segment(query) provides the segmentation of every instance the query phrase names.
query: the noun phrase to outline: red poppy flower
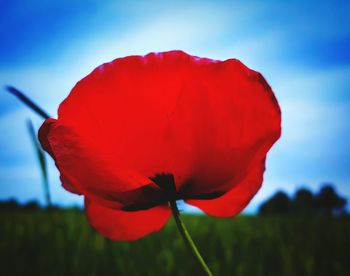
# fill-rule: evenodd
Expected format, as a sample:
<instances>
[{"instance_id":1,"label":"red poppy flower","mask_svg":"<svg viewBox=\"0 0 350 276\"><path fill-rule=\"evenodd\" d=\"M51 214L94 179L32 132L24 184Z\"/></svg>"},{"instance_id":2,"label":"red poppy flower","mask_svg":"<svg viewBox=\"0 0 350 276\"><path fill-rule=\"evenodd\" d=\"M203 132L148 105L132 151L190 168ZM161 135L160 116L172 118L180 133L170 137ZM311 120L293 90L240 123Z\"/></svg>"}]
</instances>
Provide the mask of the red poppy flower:
<instances>
[{"instance_id":1,"label":"red poppy flower","mask_svg":"<svg viewBox=\"0 0 350 276\"><path fill-rule=\"evenodd\" d=\"M241 212L261 186L267 152L281 134L281 116L278 104L270 87L261 75L234 59L220 61L191 56L181 51L172 51L162 53L152 53L145 56L131 56L118 59L100 66L76 85L68 96L61 104L58 111L58 119L47 119L39 130L39 139L44 149L53 157L60 172L62 184L69 192L85 195L85 206L89 222L100 233L114 240L135 240L163 227L171 213L168 201L182 199L211 215L219 217L229 217Z\"/></svg>"}]
</instances>

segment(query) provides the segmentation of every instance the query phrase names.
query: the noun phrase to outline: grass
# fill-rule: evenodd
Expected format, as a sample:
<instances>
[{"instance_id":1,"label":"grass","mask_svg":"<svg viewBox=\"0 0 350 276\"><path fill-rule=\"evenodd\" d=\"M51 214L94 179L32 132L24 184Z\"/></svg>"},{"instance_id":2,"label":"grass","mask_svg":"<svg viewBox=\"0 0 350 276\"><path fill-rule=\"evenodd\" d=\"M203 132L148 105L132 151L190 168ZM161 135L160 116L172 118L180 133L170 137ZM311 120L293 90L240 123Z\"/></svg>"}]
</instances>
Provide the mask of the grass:
<instances>
[{"instance_id":1,"label":"grass","mask_svg":"<svg viewBox=\"0 0 350 276\"><path fill-rule=\"evenodd\" d=\"M17 211L0 211L0 275L7 275L202 275L200 268L191 254L185 246L179 235L172 218L164 229L136 242L113 242L102 237L89 226L83 213L77 210L61 210L50 213L44 210L38 211L15 210ZM240 216L233 219L216 219L204 216L182 216L187 226L199 248L215 275L287 275L350 275L350 217L331 218L311 217L307 218L289 217L266 217Z\"/></svg>"}]
</instances>

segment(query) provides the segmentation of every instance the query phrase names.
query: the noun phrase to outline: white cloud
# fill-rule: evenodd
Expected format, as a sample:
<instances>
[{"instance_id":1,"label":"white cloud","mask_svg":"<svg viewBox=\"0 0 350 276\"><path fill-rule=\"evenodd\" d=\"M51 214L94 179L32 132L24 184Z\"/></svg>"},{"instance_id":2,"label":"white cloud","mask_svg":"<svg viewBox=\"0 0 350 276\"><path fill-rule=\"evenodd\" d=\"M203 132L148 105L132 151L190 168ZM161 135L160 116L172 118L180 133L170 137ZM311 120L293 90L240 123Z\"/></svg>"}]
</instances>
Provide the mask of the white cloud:
<instances>
[{"instance_id":1,"label":"white cloud","mask_svg":"<svg viewBox=\"0 0 350 276\"><path fill-rule=\"evenodd\" d=\"M229 24L230 16L227 10L219 6L207 5L201 5L197 6L187 6L186 9L176 9L166 13L157 15L153 18L145 22L141 19L135 25L122 35L112 33L108 35L100 35L96 34L93 39L84 41L78 58L82 62L83 66L87 64L96 66L104 62L110 61L118 57L129 55L142 54L161 51L180 49L190 52L194 54L198 54L198 49L204 48L206 44L211 43L227 31Z\"/></svg>"}]
</instances>

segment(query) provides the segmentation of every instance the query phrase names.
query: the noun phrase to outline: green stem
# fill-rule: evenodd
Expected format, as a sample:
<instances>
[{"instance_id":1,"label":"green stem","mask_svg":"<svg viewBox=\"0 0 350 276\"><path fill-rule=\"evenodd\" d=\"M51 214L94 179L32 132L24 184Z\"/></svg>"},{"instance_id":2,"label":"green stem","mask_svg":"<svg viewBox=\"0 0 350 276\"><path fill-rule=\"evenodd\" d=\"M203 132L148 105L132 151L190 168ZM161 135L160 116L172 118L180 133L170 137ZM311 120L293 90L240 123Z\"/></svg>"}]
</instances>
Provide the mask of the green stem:
<instances>
[{"instance_id":1,"label":"green stem","mask_svg":"<svg viewBox=\"0 0 350 276\"><path fill-rule=\"evenodd\" d=\"M201 266L205 272L208 276L213 276L213 275L197 248L185 226L185 225L182 220L181 220L179 211L175 200L169 202L173 215L174 218L179 231L183 239L192 252L193 252Z\"/></svg>"}]
</instances>

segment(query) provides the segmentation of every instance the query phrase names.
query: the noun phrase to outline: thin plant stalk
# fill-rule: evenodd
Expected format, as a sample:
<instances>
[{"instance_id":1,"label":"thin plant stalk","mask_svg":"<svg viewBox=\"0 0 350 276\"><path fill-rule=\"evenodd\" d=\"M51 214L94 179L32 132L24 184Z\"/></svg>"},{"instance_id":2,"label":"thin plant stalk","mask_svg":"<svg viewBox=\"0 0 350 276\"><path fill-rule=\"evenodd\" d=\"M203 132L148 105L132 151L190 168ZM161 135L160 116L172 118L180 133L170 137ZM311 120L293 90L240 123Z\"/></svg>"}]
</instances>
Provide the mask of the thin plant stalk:
<instances>
[{"instance_id":1,"label":"thin plant stalk","mask_svg":"<svg viewBox=\"0 0 350 276\"><path fill-rule=\"evenodd\" d=\"M208 266L204 260L195 244L190 235L187 229L180 216L180 214L175 200L169 202L177 227L183 239L188 247L192 252L195 256L203 270L208 276L213 276L213 275Z\"/></svg>"},{"instance_id":2,"label":"thin plant stalk","mask_svg":"<svg viewBox=\"0 0 350 276\"><path fill-rule=\"evenodd\" d=\"M5 87L7 91L15 96L23 103L31 109L41 117L45 119L47 119L51 117L46 111L29 98L22 92L16 88L12 86L7 86Z\"/></svg>"},{"instance_id":3,"label":"thin plant stalk","mask_svg":"<svg viewBox=\"0 0 350 276\"><path fill-rule=\"evenodd\" d=\"M35 151L39 162L42 177L43 183L44 192L47 206L49 208L53 207L52 206L50 191L49 186L48 175L46 159L43 151L37 139L37 137L32 123L30 119L27 122L27 126L32 142Z\"/></svg>"},{"instance_id":4,"label":"thin plant stalk","mask_svg":"<svg viewBox=\"0 0 350 276\"><path fill-rule=\"evenodd\" d=\"M38 159L42 176L46 203L49 208L52 207L51 194L50 194L48 177L48 173L46 160L44 152L41 147L37 139L37 136L32 123L29 119L27 125L28 131L32 141L32 143ZM10 93L16 97L23 103L38 115L44 119L47 119L51 117L46 111L27 96L22 92L16 88L12 86L6 86L5 89Z\"/></svg>"}]
</instances>

